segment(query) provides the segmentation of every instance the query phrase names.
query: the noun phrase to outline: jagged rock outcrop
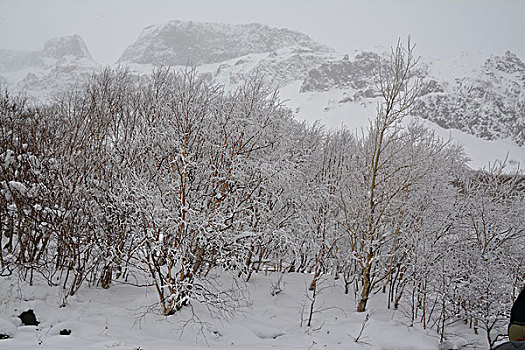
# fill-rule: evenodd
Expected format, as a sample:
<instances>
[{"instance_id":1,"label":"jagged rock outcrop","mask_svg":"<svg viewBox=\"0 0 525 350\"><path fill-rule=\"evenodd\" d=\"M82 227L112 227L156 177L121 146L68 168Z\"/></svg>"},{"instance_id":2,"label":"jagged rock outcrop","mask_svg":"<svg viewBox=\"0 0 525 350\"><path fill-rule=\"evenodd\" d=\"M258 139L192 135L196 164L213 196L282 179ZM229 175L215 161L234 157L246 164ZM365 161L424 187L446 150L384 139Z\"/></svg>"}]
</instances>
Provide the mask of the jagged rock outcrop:
<instances>
[{"instance_id":1,"label":"jagged rock outcrop","mask_svg":"<svg viewBox=\"0 0 525 350\"><path fill-rule=\"evenodd\" d=\"M314 41L304 34L286 29L279 29L256 23L235 25L212 23L201 23L177 21L171 21L163 25L151 26L144 29L136 42L127 48L120 58L121 62L158 65L197 65L221 62L252 53L270 52L289 47L300 47L318 51L331 51L328 47Z\"/></svg>"},{"instance_id":2,"label":"jagged rock outcrop","mask_svg":"<svg viewBox=\"0 0 525 350\"><path fill-rule=\"evenodd\" d=\"M78 34L48 39L44 45L43 49L38 51L26 51L0 50L0 84L9 86L11 90L23 91L30 97L45 99L54 95L72 84L77 84L91 74L99 65L93 59L83 39Z\"/></svg>"},{"instance_id":3,"label":"jagged rock outcrop","mask_svg":"<svg viewBox=\"0 0 525 350\"><path fill-rule=\"evenodd\" d=\"M373 80L376 73L378 65L381 60L378 54L371 52L362 52L355 57L352 61L346 56L339 60L326 62L308 72L308 77L304 80L300 92L323 91L327 91L333 88L341 88L364 89L374 84Z\"/></svg>"},{"instance_id":4,"label":"jagged rock outcrop","mask_svg":"<svg viewBox=\"0 0 525 350\"><path fill-rule=\"evenodd\" d=\"M44 44L44 48L39 51L0 50L0 74L27 69L44 69L63 64L79 63L82 60L84 65L87 62L95 63L83 39L78 35L69 35L67 36L51 38Z\"/></svg>"},{"instance_id":5,"label":"jagged rock outcrop","mask_svg":"<svg viewBox=\"0 0 525 350\"><path fill-rule=\"evenodd\" d=\"M414 114L436 123L444 128L457 129L487 140L491 140L509 138L521 146L525 145L525 64L514 54L508 52L503 56L494 56L487 60L476 77L468 77L458 78L451 84L439 84L433 81L434 91L425 91L414 110Z\"/></svg>"},{"instance_id":6,"label":"jagged rock outcrop","mask_svg":"<svg viewBox=\"0 0 525 350\"><path fill-rule=\"evenodd\" d=\"M64 58L66 56L71 56L79 59L84 58L88 59L93 60L85 42L80 36L75 34L76 35L72 35L52 38L47 41L44 45L41 55L58 59Z\"/></svg>"}]
</instances>

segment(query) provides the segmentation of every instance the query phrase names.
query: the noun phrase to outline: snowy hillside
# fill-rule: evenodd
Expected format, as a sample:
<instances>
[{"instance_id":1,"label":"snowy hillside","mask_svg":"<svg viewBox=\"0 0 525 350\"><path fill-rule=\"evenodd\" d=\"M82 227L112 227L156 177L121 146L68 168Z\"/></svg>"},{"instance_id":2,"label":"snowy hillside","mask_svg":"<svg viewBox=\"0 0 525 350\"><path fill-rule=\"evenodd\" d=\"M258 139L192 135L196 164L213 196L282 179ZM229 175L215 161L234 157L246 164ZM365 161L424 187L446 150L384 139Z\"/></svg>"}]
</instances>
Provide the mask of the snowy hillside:
<instances>
[{"instance_id":1,"label":"snowy hillside","mask_svg":"<svg viewBox=\"0 0 525 350\"><path fill-rule=\"evenodd\" d=\"M259 24L233 25L224 24L171 21L164 24L150 26L144 29L138 39L123 52L117 64L124 64L137 74L148 73L160 65L183 66L189 64L198 66L198 70L228 89L234 88L256 74L263 75L274 87L278 87L282 98L296 113L296 118L310 122L318 121L330 128L343 126L359 130L368 126L368 120L374 116L378 100L374 75L383 53L370 52L338 53L301 33ZM467 55L446 60L423 58L421 65L425 83L422 96L413 113L419 120L426 119L425 124L442 136L464 145L467 153L472 160L470 167L479 168L507 157L512 166L525 163L525 65L519 57L507 51L503 56L484 57ZM97 67L82 39L76 35L49 40L39 52L0 51L0 82L12 89L26 91L29 96L44 99L87 76Z\"/></svg>"},{"instance_id":2,"label":"snowy hillside","mask_svg":"<svg viewBox=\"0 0 525 350\"><path fill-rule=\"evenodd\" d=\"M514 54L508 52L503 56L493 56L486 61L474 77L459 77L452 82L437 82L432 80L427 91L416 108L415 114L431 121L447 129L457 129L476 136L486 140L495 140L509 138L521 146L525 145L525 64Z\"/></svg>"}]
</instances>

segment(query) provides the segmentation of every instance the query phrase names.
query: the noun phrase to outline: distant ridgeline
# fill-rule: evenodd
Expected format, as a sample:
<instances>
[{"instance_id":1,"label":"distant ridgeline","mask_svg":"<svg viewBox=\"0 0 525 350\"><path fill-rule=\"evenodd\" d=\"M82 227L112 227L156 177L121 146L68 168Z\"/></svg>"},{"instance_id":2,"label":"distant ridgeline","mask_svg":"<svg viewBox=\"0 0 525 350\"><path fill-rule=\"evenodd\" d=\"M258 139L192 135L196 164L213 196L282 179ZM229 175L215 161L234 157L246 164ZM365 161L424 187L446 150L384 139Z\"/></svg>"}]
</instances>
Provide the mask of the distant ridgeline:
<instances>
[{"instance_id":1,"label":"distant ridgeline","mask_svg":"<svg viewBox=\"0 0 525 350\"><path fill-rule=\"evenodd\" d=\"M161 25L153 25L145 28L134 43L124 50L117 64L128 65L136 74L148 73L153 67L166 66L198 66L200 72L228 88L234 88L256 74L264 75L269 82L280 88L284 87L293 82L300 82L299 94L319 94L336 90L344 91L345 97L338 100L338 104L357 104L377 98L375 75L384 53L366 52L357 52L353 55L343 55L301 33L286 29L279 29L256 23L237 25L210 23L186 22L174 20ZM525 146L525 64L514 54L508 52L501 56L494 56L487 59L474 76L458 76L452 79L442 79L427 67L420 70L424 85L421 98L413 110L414 115L428 120L446 129L457 129L485 140L509 139L521 146ZM29 52L0 50L0 84L8 86L10 90L24 90L30 97L49 99L59 91L65 91L67 86L83 80L100 67L93 59L80 35L72 35L48 40L41 51Z\"/></svg>"}]
</instances>

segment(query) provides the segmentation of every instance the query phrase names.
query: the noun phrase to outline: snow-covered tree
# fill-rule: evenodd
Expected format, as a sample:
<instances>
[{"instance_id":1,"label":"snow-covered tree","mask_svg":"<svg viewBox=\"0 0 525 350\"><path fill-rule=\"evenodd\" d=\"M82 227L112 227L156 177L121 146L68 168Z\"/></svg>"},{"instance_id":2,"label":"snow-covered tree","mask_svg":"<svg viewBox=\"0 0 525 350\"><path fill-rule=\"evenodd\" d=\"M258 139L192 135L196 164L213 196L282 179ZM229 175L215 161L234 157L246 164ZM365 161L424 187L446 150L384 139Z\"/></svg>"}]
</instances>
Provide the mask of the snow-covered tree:
<instances>
[{"instance_id":1,"label":"snow-covered tree","mask_svg":"<svg viewBox=\"0 0 525 350\"><path fill-rule=\"evenodd\" d=\"M364 311L370 294L377 283L383 278L377 269L380 264L380 257L390 253L386 245L395 244L396 229L392 223L396 217L403 214L402 199L416 182L422 177L423 173L414 170L419 160L416 154L410 154L409 149L412 145L407 140L411 135L400 130L400 122L408 112L419 92L419 84L413 72L418 60L413 56L413 48L409 42L408 47L404 49L400 43L392 52L391 62L379 71L379 88L383 101L378 108L377 115L371 123L366 136L361 140L358 153L348 172L349 181L345 184L342 199L344 206L347 236L352 258L358 262L362 275L362 286L360 302L357 308L360 312Z\"/></svg>"}]
</instances>

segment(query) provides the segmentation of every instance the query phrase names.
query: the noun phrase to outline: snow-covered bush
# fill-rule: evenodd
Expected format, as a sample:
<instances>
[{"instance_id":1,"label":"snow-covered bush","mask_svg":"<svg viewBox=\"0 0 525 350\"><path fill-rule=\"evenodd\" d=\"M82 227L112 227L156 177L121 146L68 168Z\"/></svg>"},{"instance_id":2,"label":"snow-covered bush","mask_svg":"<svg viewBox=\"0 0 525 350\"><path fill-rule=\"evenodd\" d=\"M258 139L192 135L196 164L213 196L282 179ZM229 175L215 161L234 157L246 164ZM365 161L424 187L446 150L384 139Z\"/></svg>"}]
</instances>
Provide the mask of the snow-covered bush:
<instances>
[{"instance_id":1,"label":"snow-covered bush","mask_svg":"<svg viewBox=\"0 0 525 350\"><path fill-rule=\"evenodd\" d=\"M239 289L220 286L212 276L221 271L246 280L261 270L313 273L309 289L315 302L317 283L323 275L343 276L345 291L360 292L359 311L366 310L368 299L381 290L388 295L386 307L403 308L409 316L410 322L437 329L444 341L449 322L462 320L486 331L487 343L492 343L503 330L514 292L523 284L524 197L523 174L504 174L503 168L477 173L468 170L462 149L439 139L418 124L401 124L417 94L417 84L411 85L416 58L399 46L394 52L391 70L382 78L384 102L370 128L361 136L346 130L328 131L319 126L296 122L274 93L266 89L262 77L253 77L235 91L226 91L192 70L159 69L149 76L135 76L123 69L106 69L46 105L29 106L23 98L3 94L0 98L0 271L3 276L18 270L22 278L32 282L35 272L64 290L64 295L72 295L84 284L109 288L115 280L151 286L157 291L162 312L168 316L194 300L227 314L244 303Z\"/></svg>"}]
</instances>

